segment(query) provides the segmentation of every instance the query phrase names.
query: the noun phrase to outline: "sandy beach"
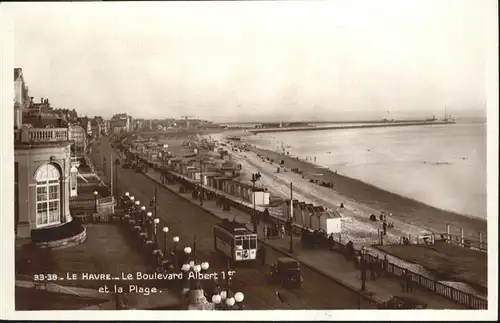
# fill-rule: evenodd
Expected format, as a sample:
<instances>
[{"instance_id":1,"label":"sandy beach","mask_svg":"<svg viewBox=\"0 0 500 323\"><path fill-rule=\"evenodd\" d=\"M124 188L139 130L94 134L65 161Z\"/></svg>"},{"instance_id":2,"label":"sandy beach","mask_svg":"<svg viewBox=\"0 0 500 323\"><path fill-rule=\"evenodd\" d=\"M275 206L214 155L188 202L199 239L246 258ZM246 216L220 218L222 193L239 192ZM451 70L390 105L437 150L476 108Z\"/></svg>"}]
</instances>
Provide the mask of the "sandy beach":
<instances>
[{"instance_id":1,"label":"sandy beach","mask_svg":"<svg viewBox=\"0 0 500 323\"><path fill-rule=\"evenodd\" d=\"M323 206L329 209L336 209L342 214L343 228L341 237L343 241L348 239L358 243L377 243L377 230L381 228L381 222L368 220L371 213L378 216L381 212L392 213L388 218L388 222L393 222L394 228L389 229L384 243L398 243L401 237L410 235L414 238L430 232L441 233L446 231L446 224L452 224L452 234L459 235L459 228L464 228L464 234L467 239L478 240L481 231L485 240L487 224L484 220L465 216L433 207L412 199L389 192L358 180L347 177L320 166L296 158L292 156L285 156L276 152L252 147L249 152L235 151L230 152L235 160L243 165L243 177L250 179L252 173L260 171L262 176L257 185L269 188L273 195L285 198L289 198L289 185L291 181L294 186L294 199ZM334 183L334 188L324 187L309 181L310 179ZM284 160L284 167L287 171L276 172L280 160ZM218 134L214 139L219 140L230 133ZM303 174L298 174L289 170L299 168ZM231 135L240 135L244 143L243 132L239 133L231 133ZM341 202L345 204L345 209L338 208ZM270 163L267 158L275 161Z\"/></svg>"},{"instance_id":2,"label":"sandy beach","mask_svg":"<svg viewBox=\"0 0 500 323\"><path fill-rule=\"evenodd\" d=\"M391 237L398 239L401 234L419 235L427 231L436 232L445 232L447 223L452 224L452 234L458 234L459 228L464 228L466 237L472 240L477 240L479 232L486 234L486 221L469 217L435 208L414 200L389 192L352 178L336 174L332 171L289 156L285 156L271 151L253 148L251 152L245 153L243 159L247 159L251 166L258 168L268 176L272 178L274 182L281 180L288 182L293 182L299 192L312 199L318 204L333 208L339 207L341 200L348 209L343 216L352 217L352 225L346 225L346 229L359 225L358 230L362 231L371 227L375 234L380 223L369 221L368 216L373 213L377 215L381 212L392 213L392 217L387 220L394 222L395 228L391 230ZM291 172L276 174L277 163L273 164L263 162L256 154L278 161L284 159L286 169L298 168L302 171L302 175ZM334 183L334 188L328 188L309 182L310 178L322 181Z\"/></svg>"}]
</instances>

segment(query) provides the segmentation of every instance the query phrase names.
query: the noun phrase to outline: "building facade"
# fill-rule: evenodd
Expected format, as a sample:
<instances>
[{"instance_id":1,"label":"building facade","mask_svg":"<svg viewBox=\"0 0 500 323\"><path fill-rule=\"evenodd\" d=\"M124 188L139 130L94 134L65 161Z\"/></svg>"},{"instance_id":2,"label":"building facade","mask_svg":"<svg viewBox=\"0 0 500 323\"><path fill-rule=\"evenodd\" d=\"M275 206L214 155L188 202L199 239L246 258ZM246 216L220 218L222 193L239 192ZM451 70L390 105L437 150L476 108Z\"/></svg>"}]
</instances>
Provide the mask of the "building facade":
<instances>
[{"instance_id":1,"label":"building facade","mask_svg":"<svg viewBox=\"0 0 500 323\"><path fill-rule=\"evenodd\" d=\"M81 126L77 125L70 125L68 129L69 131L69 140L73 142L71 148L73 156L78 157L76 158L81 158L85 157L85 153L87 145L86 131Z\"/></svg>"},{"instance_id":2,"label":"building facade","mask_svg":"<svg viewBox=\"0 0 500 323\"><path fill-rule=\"evenodd\" d=\"M15 68L14 71L14 129L20 129L23 122L23 114L30 104L31 100L28 94L28 89L26 84L24 80L23 72L21 68Z\"/></svg>"},{"instance_id":3,"label":"building facade","mask_svg":"<svg viewBox=\"0 0 500 323\"><path fill-rule=\"evenodd\" d=\"M70 158L71 154L70 149L71 143L68 136L68 128L53 128L45 129L22 127L19 139L15 144L15 162L14 166L15 180L15 221L17 237L30 237L31 230L40 229L64 224L72 220L69 207L70 175L71 162Z\"/></svg>"}]
</instances>

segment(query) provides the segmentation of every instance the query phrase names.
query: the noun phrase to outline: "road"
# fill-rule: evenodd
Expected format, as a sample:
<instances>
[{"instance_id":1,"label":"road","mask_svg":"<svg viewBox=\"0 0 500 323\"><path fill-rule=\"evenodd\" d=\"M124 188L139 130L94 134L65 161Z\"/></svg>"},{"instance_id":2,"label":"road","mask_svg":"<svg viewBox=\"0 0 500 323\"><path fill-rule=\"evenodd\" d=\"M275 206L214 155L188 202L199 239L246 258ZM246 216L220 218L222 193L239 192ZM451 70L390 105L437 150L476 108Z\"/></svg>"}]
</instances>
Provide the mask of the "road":
<instances>
[{"instance_id":1,"label":"road","mask_svg":"<svg viewBox=\"0 0 500 323\"><path fill-rule=\"evenodd\" d=\"M304 266L301 268L304 281L303 288L295 290L285 289L267 282L270 265L283 255L267 247L266 266L256 265L248 268L244 267L233 268L236 272L232 284L234 292L239 291L243 292L245 296L245 304L253 309L358 309L358 293L335 282ZM158 229L160 245L164 245L164 235L160 230L165 224L169 227L168 240L175 236L180 236L179 248L183 248L188 245L192 246L194 237L196 234L197 248L197 254L201 260L208 261L215 270L220 272L224 267L224 263L213 249L213 227L219 220L209 213L164 188L159 185L157 205L158 215L161 221ZM140 173L120 168L118 176L118 184L121 196L127 191L137 199L147 205L154 194L156 184L153 180ZM113 151L109 144L108 138L101 139L99 152L92 152L92 157L97 165L101 166L102 156L109 156ZM276 294L276 290L280 292L284 300L279 300ZM368 308L368 304L362 303L362 308Z\"/></svg>"}]
</instances>

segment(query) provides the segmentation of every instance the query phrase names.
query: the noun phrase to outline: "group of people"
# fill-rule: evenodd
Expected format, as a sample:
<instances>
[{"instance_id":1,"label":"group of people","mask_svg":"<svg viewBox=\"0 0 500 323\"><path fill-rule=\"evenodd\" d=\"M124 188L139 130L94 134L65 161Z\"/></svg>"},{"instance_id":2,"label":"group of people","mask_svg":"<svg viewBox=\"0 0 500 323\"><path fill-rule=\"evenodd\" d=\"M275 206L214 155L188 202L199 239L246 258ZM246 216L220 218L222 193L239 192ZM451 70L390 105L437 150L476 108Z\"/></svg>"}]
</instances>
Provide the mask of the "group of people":
<instances>
[{"instance_id":1,"label":"group of people","mask_svg":"<svg viewBox=\"0 0 500 323\"><path fill-rule=\"evenodd\" d=\"M310 179L309 182L312 183L319 184L321 186L329 188L333 188L334 186L335 185L331 182L322 181L320 182L319 180L315 179Z\"/></svg>"},{"instance_id":2,"label":"group of people","mask_svg":"<svg viewBox=\"0 0 500 323\"><path fill-rule=\"evenodd\" d=\"M333 233L329 237L326 232L322 230L311 230L305 227L302 231L301 238L302 244L306 247L313 248L317 246L323 246L332 247L334 242L333 241Z\"/></svg>"},{"instance_id":3,"label":"group of people","mask_svg":"<svg viewBox=\"0 0 500 323\"><path fill-rule=\"evenodd\" d=\"M263 233L266 240L268 240L272 238L284 238L286 234L286 230L285 225L281 224L282 225L275 223L268 223L270 224L265 224L263 228Z\"/></svg>"},{"instance_id":4,"label":"group of people","mask_svg":"<svg viewBox=\"0 0 500 323\"><path fill-rule=\"evenodd\" d=\"M386 214L382 212L379 216L379 220L382 221L382 225L383 231L382 233L384 236L387 235L387 229L395 228L393 222L388 222L387 220L387 216ZM375 222L378 221L376 216L375 214L371 214L369 217L370 220Z\"/></svg>"}]
</instances>

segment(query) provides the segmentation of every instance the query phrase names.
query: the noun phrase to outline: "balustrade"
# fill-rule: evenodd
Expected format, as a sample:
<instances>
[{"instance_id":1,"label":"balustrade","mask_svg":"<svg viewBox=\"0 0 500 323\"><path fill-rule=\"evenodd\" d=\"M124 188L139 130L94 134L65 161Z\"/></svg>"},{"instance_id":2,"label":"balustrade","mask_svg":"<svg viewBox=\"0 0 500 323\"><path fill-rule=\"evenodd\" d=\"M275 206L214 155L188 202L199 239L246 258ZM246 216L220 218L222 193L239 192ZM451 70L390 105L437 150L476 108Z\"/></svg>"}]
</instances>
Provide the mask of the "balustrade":
<instances>
[{"instance_id":1,"label":"balustrade","mask_svg":"<svg viewBox=\"0 0 500 323\"><path fill-rule=\"evenodd\" d=\"M23 129L22 132L21 138L23 142L51 142L64 141L69 140L68 133L68 128L30 128L28 129Z\"/></svg>"}]
</instances>

